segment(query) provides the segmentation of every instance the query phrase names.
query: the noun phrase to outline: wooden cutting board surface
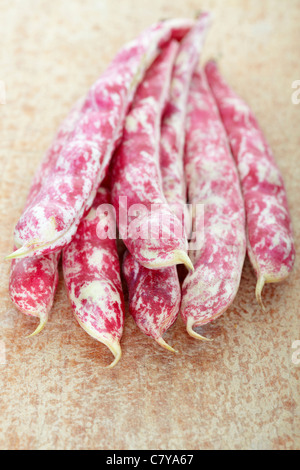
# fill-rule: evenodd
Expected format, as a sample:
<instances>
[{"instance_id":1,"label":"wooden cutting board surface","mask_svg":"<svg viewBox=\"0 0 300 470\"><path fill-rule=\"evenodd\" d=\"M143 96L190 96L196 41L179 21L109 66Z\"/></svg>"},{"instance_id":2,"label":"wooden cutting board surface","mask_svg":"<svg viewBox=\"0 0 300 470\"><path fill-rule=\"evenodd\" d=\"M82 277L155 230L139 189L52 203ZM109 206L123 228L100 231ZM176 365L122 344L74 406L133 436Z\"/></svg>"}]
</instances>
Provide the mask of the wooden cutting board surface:
<instances>
[{"instance_id":1,"label":"wooden cutting board surface","mask_svg":"<svg viewBox=\"0 0 300 470\"><path fill-rule=\"evenodd\" d=\"M248 262L246 262L238 295L232 307L219 319L201 330L203 334L213 339L213 343L205 344L188 337L180 318L167 334L167 341L179 350L178 356L168 353L139 332L131 318L127 317L122 345L124 357L113 371L104 370L101 366L109 363L110 354L78 326L72 315L62 280L59 284L50 321L44 332L31 340L24 337L34 330L35 322L18 313L10 301L8 293L9 262L0 261L0 449L295 449L300 447L299 365L294 342L300 340L299 317L299 259L289 280L281 285L267 287L263 293L267 312L261 312L254 297L255 279ZM214 21L205 48L204 58L216 57L227 80L253 108L270 143L285 179L294 227L297 253L300 240L300 126L300 104L292 104L293 82L300 79L300 2L296 0L286 2L253 0L204 1L142 0L84 0L51 2L40 0L0 0L1 34L0 81L2 101L5 88L6 104L0 104L0 171L1 259L11 251L13 227L21 213L33 174L57 127L77 98L85 93L123 44L157 19L178 16L193 16L201 7L213 11Z\"/></svg>"}]
</instances>

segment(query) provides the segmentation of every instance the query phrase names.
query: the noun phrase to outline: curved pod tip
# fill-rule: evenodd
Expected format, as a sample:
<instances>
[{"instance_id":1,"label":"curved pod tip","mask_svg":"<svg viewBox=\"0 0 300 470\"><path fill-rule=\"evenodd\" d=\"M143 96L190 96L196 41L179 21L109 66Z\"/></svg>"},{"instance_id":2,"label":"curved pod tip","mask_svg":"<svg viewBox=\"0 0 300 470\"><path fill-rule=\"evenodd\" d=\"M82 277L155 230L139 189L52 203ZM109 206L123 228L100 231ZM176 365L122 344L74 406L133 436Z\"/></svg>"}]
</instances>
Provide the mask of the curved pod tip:
<instances>
[{"instance_id":1,"label":"curved pod tip","mask_svg":"<svg viewBox=\"0 0 300 470\"><path fill-rule=\"evenodd\" d=\"M24 338L29 338L33 337L41 332L44 328L47 322L48 318L47 316L45 317L43 317L39 315L36 315L39 317L40 321L39 325L38 326L34 332Z\"/></svg>"},{"instance_id":2,"label":"curved pod tip","mask_svg":"<svg viewBox=\"0 0 300 470\"><path fill-rule=\"evenodd\" d=\"M11 260L19 258L23 258L30 255L30 253L34 251L34 248L30 247L31 246L24 245L17 249L12 253L6 256L5 259L6 260Z\"/></svg>"},{"instance_id":3,"label":"curved pod tip","mask_svg":"<svg viewBox=\"0 0 300 470\"><path fill-rule=\"evenodd\" d=\"M121 359L122 353L119 341L116 339L112 339L110 340L102 336L97 332L93 331L93 330L88 328L80 321L79 320L75 314L75 316L79 324L86 332L88 334L95 339L103 344L110 350L114 357L114 359L112 363L107 366L103 366L104 369L110 369L116 366L120 359Z\"/></svg>"},{"instance_id":4,"label":"curved pod tip","mask_svg":"<svg viewBox=\"0 0 300 470\"><path fill-rule=\"evenodd\" d=\"M256 286L256 290L255 292L257 301L261 307L263 311L266 311L265 307L262 301L262 291L264 287L265 283L265 279L264 276L260 275L258 278Z\"/></svg>"},{"instance_id":5,"label":"curved pod tip","mask_svg":"<svg viewBox=\"0 0 300 470\"><path fill-rule=\"evenodd\" d=\"M20 257L19 252L20 249L18 249L16 250L12 253L6 256L5 256L4 260L10 260L15 259L19 257Z\"/></svg>"},{"instance_id":6,"label":"curved pod tip","mask_svg":"<svg viewBox=\"0 0 300 470\"><path fill-rule=\"evenodd\" d=\"M104 344L109 348L114 357L115 358L111 364L103 368L107 369L111 369L116 366L120 359L121 359L122 353L121 348L119 342L116 341L115 343L111 342L108 342L100 341Z\"/></svg>"},{"instance_id":7,"label":"curved pod tip","mask_svg":"<svg viewBox=\"0 0 300 470\"><path fill-rule=\"evenodd\" d=\"M178 353L178 351L173 348L167 343L166 343L162 337L160 337L156 339L156 341L159 345L168 350L175 353Z\"/></svg>"},{"instance_id":8,"label":"curved pod tip","mask_svg":"<svg viewBox=\"0 0 300 470\"><path fill-rule=\"evenodd\" d=\"M185 251L181 250L178 250L174 252L174 264L184 264L188 270L194 271L194 267L192 262L188 255Z\"/></svg>"},{"instance_id":9,"label":"curved pod tip","mask_svg":"<svg viewBox=\"0 0 300 470\"><path fill-rule=\"evenodd\" d=\"M200 335L193 330L193 325L194 327L195 322L191 317L189 320L188 318L186 329L189 335L194 338L204 341L209 342L213 341L213 340Z\"/></svg>"}]
</instances>

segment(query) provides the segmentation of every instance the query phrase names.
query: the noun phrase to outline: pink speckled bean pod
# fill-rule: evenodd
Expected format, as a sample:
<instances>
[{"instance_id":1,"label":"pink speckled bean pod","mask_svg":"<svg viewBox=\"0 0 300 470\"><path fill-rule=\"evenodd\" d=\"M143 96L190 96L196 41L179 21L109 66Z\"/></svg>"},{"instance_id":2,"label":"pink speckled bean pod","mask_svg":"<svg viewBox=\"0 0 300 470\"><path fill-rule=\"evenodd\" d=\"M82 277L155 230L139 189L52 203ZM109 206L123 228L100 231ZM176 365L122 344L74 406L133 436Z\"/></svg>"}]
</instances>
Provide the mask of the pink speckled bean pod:
<instances>
[{"instance_id":1,"label":"pink speckled bean pod","mask_svg":"<svg viewBox=\"0 0 300 470\"><path fill-rule=\"evenodd\" d=\"M165 197L171 208L181 221L186 198L183 169L184 126L188 91L193 71L197 62L203 42L209 19L209 15L204 13L190 31L181 42L172 72L169 98L165 110L161 128L160 157L162 183ZM127 281L129 293L129 310L141 330L147 335L152 337L162 346L169 350L175 352L163 339L163 335L176 319L180 308L181 292L177 271L175 267L166 268L158 270L150 270L141 266L128 252L124 259L123 268L124 274Z\"/></svg>"},{"instance_id":2,"label":"pink speckled bean pod","mask_svg":"<svg viewBox=\"0 0 300 470\"><path fill-rule=\"evenodd\" d=\"M91 206L100 183L104 178L112 154L121 136L126 114L134 96L135 91L146 70L156 57L161 47L173 37L181 39L194 23L190 20L178 19L158 23L144 32L135 40L123 47L111 64L89 91L83 107L84 114L77 124L69 141L62 149L54 167L48 176L44 178L42 188L21 217L15 228L15 245L21 247L7 258L12 258L46 254L61 249L71 241L84 214Z\"/></svg>"},{"instance_id":3,"label":"pink speckled bean pod","mask_svg":"<svg viewBox=\"0 0 300 470\"><path fill-rule=\"evenodd\" d=\"M189 334L197 339L205 339L195 332L192 328L208 323L222 314L234 300L239 286L246 248L244 204L240 188L238 174L228 144L226 135L215 103L206 81L205 74L198 68L193 76L188 101L186 145L185 150L185 169L189 202L193 204L204 204L204 239L202 247L189 252L196 271L188 274L183 284L181 313ZM191 242L195 242L196 233L200 231L202 226L202 221L194 216L194 235Z\"/></svg>"},{"instance_id":4,"label":"pink speckled bean pod","mask_svg":"<svg viewBox=\"0 0 300 470\"><path fill-rule=\"evenodd\" d=\"M26 204L24 209L27 209L38 194L43 184L43 180L51 173L64 146L71 137L78 122L83 112L84 98L80 98L63 121L59 127L57 132L49 148L45 154L34 176L27 199Z\"/></svg>"},{"instance_id":5,"label":"pink speckled bean pod","mask_svg":"<svg viewBox=\"0 0 300 470\"><path fill-rule=\"evenodd\" d=\"M202 13L194 26L181 42L179 51L173 68L172 77L170 88L170 95L164 113L161 129L160 163L164 194L168 203L180 220L184 220L187 233L189 235L189 227L188 214L184 214L184 206L186 203L186 187L184 175L183 155L185 135L184 131L186 112L186 108L188 93L193 72L196 67L210 21L210 15L207 13Z\"/></svg>"},{"instance_id":6,"label":"pink speckled bean pod","mask_svg":"<svg viewBox=\"0 0 300 470\"><path fill-rule=\"evenodd\" d=\"M108 228L115 226L115 216L113 212L113 206L107 207L110 202L108 189L100 187L92 207L88 214L83 218L72 241L63 251L63 269L65 282L74 314L81 327L91 336L107 346L115 357L109 368L115 366L121 357L120 339L122 335L124 323L124 305L116 240L108 238L104 239L100 238L97 230L105 212L107 211L107 215L104 220L105 224ZM99 213L99 205L106 205L101 208Z\"/></svg>"},{"instance_id":7,"label":"pink speckled bean pod","mask_svg":"<svg viewBox=\"0 0 300 470\"><path fill-rule=\"evenodd\" d=\"M15 306L22 312L30 316L38 317L40 322L37 328L31 336L35 335L43 329L47 322L49 313L51 309L58 281L58 263L60 256L60 251L42 256L22 258L12 260L9 284L9 290L11 299ZM68 138L80 116L82 103L80 101L69 114L60 127L52 143L35 175L26 202L26 207L28 207L41 188L43 180L49 173L55 164L61 150Z\"/></svg>"},{"instance_id":8,"label":"pink speckled bean pod","mask_svg":"<svg viewBox=\"0 0 300 470\"><path fill-rule=\"evenodd\" d=\"M216 63L212 61L207 64L205 69L209 84L215 97L228 136L232 151L238 167L245 202L247 225L247 249L250 260L257 276L256 296L259 303L263 308L261 294L265 283L279 282L285 279L293 268L295 257L295 249L293 239L291 222L283 179L273 157L272 152L264 137L255 117L249 107L226 83L219 73Z\"/></svg>"},{"instance_id":9,"label":"pink speckled bean pod","mask_svg":"<svg viewBox=\"0 0 300 470\"><path fill-rule=\"evenodd\" d=\"M128 219L125 225L126 233L125 238L119 222L121 235L127 248L135 258L142 266L152 269L157 269L181 263L191 266L187 253L187 241L182 229L181 223L170 210L162 191L161 178L159 166L159 147L161 116L168 96L171 72L178 46L178 42L172 41L163 51L146 73L145 78L138 88L132 107L126 118L122 142L115 155L112 170L112 200L120 219L121 212L127 214L128 207ZM129 212L136 207L141 210L141 204L145 211L137 218ZM170 228L175 230L170 237ZM158 205L153 209L153 203Z\"/></svg>"},{"instance_id":10,"label":"pink speckled bean pod","mask_svg":"<svg viewBox=\"0 0 300 470\"><path fill-rule=\"evenodd\" d=\"M155 270L148 269L140 265L128 251L124 256L123 268L124 276L128 285L129 297L129 311L136 323L143 333L151 337L161 346L170 351L175 352L173 348L166 343L162 337L165 332L169 329L176 320L180 306L181 294L180 286L177 273L176 266Z\"/></svg>"}]
</instances>

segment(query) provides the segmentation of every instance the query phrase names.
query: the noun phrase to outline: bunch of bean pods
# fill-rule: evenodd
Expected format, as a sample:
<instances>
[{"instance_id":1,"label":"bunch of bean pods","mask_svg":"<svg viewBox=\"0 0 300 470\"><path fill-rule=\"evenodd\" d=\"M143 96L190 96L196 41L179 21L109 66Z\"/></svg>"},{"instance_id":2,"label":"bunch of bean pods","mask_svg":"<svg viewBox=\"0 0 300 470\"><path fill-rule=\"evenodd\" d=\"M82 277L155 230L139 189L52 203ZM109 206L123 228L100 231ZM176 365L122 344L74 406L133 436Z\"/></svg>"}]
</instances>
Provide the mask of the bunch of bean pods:
<instances>
[{"instance_id":1,"label":"bunch of bean pods","mask_svg":"<svg viewBox=\"0 0 300 470\"><path fill-rule=\"evenodd\" d=\"M24 210L15 228L14 237L15 251L6 258L12 259L9 288L12 301L21 312L39 319L39 324L32 336L43 329L48 320L58 281L58 266L61 254L65 282L74 315L86 332L109 348L115 358L108 368L116 365L121 356L120 342L123 331L125 312L121 278L122 274L128 286L129 311L140 329L168 351L175 351L162 337L175 321L180 311L188 333L195 338L207 340L194 329L215 319L223 313L234 300L239 286L246 250L257 277L256 297L263 309L262 290L265 283L279 282L286 278L292 269L295 257L291 223L284 184L269 147L250 108L224 81L215 62L210 61L202 69L199 64L204 41L210 22L210 13L201 13L197 20L179 19L162 21L153 25L123 47L102 75L71 111L59 129L34 178ZM189 271L181 287L177 269L178 264L184 264ZM126 248L123 260L118 256L117 238L121 239ZM205 208L199 216L197 206Z\"/></svg>"}]
</instances>

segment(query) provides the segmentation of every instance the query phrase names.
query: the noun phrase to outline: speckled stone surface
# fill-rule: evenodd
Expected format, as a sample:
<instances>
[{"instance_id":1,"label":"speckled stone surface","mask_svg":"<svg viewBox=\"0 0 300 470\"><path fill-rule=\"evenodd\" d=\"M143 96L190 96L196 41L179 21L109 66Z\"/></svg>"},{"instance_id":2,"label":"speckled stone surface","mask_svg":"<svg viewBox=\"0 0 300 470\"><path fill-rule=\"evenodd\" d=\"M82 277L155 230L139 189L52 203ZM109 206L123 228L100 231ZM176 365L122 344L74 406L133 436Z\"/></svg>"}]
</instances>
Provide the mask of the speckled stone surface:
<instances>
[{"instance_id":1,"label":"speckled stone surface","mask_svg":"<svg viewBox=\"0 0 300 470\"><path fill-rule=\"evenodd\" d=\"M9 262L0 262L0 449L300 449L300 365L292 363L293 343L300 338L299 318L300 300L298 258L293 274L284 284L265 287L264 299L267 312L261 312L254 297L255 277L247 261L244 269L239 293L232 307L219 319L201 329L201 334L214 339L212 343L200 343L187 336L180 318L165 337L180 352L176 356L162 349L139 331L130 317L126 317L122 360L113 371L103 370L100 366L109 363L109 352L86 334L73 318L62 280L59 285L49 324L45 331L33 339L25 339L25 335L33 331L35 323L15 310L8 296ZM252 107L272 147L286 184L294 226L297 254L300 248L300 130L299 126L300 106L292 103L292 83L300 78L300 0L279 1L239 0L174 1L170 0L81 0L55 2L27 0L0 0L1 34L0 71L1 91L5 83L6 103L0 105L0 186L1 259L11 251L13 228L21 213L33 174L57 127L77 98L84 94L124 42L130 39L155 20L172 16L193 16L200 8L211 9L215 21L208 37L204 57L217 57L224 77Z\"/></svg>"}]
</instances>

